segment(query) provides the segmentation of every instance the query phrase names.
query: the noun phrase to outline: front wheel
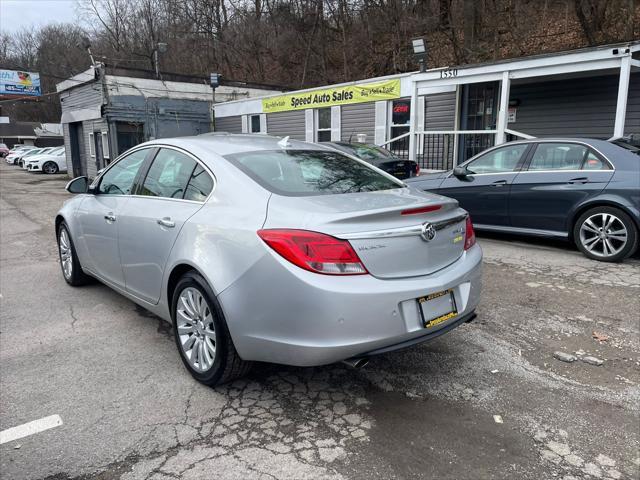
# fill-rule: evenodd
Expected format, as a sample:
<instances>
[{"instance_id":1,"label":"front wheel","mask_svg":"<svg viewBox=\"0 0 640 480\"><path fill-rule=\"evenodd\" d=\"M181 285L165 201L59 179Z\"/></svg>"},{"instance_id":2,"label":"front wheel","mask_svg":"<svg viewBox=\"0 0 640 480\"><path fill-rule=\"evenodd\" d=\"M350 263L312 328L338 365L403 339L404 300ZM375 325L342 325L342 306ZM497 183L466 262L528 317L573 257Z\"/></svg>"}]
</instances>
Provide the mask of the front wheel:
<instances>
[{"instance_id":1,"label":"front wheel","mask_svg":"<svg viewBox=\"0 0 640 480\"><path fill-rule=\"evenodd\" d=\"M585 212L579 217L574 226L573 237L578 248L589 258L607 262L618 262L630 256L636 249L638 241L638 231L632 219L620 209L612 207L596 207Z\"/></svg>"},{"instance_id":2,"label":"front wheel","mask_svg":"<svg viewBox=\"0 0 640 480\"><path fill-rule=\"evenodd\" d=\"M47 162L43 165L42 170L44 173L51 174L55 174L59 171L58 166L55 162L48 161L50 162Z\"/></svg>"},{"instance_id":3,"label":"front wheel","mask_svg":"<svg viewBox=\"0 0 640 480\"><path fill-rule=\"evenodd\" d=\"M174 336L182 361L193 377L201 383L211 386L228 382L245 375L251 367L251 362L245 362L239 356L234 346L221 310L212 291L202 276L195 272L189 272L180 279L174 291L172 302L172 316L174 324Z\"/></svg>"},{"instance_id":4,"label":"front wheel","mask_svg":"<svg viewBox=\"0 0 640 480\"><path fill-rule=\"evenodd\" d=\"M59 227L57 236L58 242L58 248L60 263L64 279L69 285L76 286L83 285L89 282L91 278L83 272L79 261L66 223L62 222Z\"/></svg>"}]
</instances>

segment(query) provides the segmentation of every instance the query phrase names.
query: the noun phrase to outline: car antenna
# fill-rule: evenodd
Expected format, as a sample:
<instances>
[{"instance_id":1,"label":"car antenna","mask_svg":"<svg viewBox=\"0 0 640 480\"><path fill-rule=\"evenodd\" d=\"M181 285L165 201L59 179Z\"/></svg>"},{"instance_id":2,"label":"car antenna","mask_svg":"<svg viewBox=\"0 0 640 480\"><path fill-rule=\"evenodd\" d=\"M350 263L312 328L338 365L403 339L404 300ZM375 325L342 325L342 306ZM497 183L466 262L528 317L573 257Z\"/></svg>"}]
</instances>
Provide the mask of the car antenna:
<instances>
[{"instance_id":1,"label":"car antenna","mask_svg":"<svg viewBox=\"0 0 640 480\"><path fill-rule=\"evenodd\" d=\"M352 137L354 133L354 132L353 130L350 134L349 138L348 143L353 143L351 142L352 138Z\"/></svg>"},{"instance_id":2,"label":"car antenna","mask_svg":"<svg viewBox=\"0 0 640 480\"><path fill-rule=\"evenodd\" d=\"M279 147L283 148L287 148L291 147L291 143L289 141L290 136L285 136L283 139L278 142L277 143Z\"/></svg>"}]
</instances>

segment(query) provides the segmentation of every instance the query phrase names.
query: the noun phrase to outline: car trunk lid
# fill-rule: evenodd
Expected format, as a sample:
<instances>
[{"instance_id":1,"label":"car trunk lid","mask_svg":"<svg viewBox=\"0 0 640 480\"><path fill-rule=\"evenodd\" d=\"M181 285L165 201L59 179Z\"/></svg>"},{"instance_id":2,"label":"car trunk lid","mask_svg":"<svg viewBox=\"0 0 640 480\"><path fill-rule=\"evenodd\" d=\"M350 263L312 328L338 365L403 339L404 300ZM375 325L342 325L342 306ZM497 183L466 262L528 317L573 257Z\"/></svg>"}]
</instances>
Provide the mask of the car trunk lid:
<instances>
[{"instance_id":1,"label":"car trunk lid","mask_svg":"<svg viewBox=\"0 0 640 480\"><path fill-rule=\"evenodd\" d=\"M412 191L406 188L371 192L305 197L291 197L272 195L264 228L287 228L311 230L335 236L349 241L371 275L381 278L397 278L427 275L446 267L457 260L463 254L466 212L459 208L456 201L442 196Z\"/></svg>"}]
</instances>

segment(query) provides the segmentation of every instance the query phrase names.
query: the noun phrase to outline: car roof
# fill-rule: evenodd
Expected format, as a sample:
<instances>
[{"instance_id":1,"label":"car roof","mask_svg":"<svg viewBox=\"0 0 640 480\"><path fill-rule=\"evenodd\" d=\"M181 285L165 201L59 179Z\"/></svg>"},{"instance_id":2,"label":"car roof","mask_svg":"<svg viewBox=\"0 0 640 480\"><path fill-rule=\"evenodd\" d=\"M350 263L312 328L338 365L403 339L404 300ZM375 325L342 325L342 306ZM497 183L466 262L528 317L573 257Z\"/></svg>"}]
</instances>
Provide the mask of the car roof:
<instances>
[{"instance_id":1,"label":"car roof","mask_svg":"<svg viewBox=\"0 0 640 480\"><path fill-rule=\"evenodd\" d=\"M220 132L214 132L196 136L161 139L154 140L140 145L151 146L158 145L167 145L187 149L187 150L195 148L201 151L207 151L222 156L252 151L273 150L279 150L284 147L278 144L286 137L273 136L262 134L235 134ZM289 137L287 149L294 149L317 150L327 150L327 148L317 144L291 139Z\"/></svg>"}]
</instances>

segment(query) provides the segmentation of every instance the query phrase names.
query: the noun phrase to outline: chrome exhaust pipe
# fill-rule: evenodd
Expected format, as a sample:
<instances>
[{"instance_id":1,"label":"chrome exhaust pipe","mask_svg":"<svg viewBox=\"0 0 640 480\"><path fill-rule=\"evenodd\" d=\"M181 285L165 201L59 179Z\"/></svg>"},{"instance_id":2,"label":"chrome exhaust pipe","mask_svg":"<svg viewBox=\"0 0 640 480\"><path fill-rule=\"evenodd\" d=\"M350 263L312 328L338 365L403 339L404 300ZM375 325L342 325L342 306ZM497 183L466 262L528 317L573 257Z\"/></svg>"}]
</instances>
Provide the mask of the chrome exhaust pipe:
<instances>
[{"instance_id":1,"label":"chrome exhaust pipe","mask_svg":"<svg viewBox=\"0 0 640 480\"><path fill-rule=\"evenodd\" d=\"M342 361L342 363L354 369L359 369L363 368L369 363L369 359L366 357L353 357L355 358L350 358Z\"/></svg>"}]
</instances>

